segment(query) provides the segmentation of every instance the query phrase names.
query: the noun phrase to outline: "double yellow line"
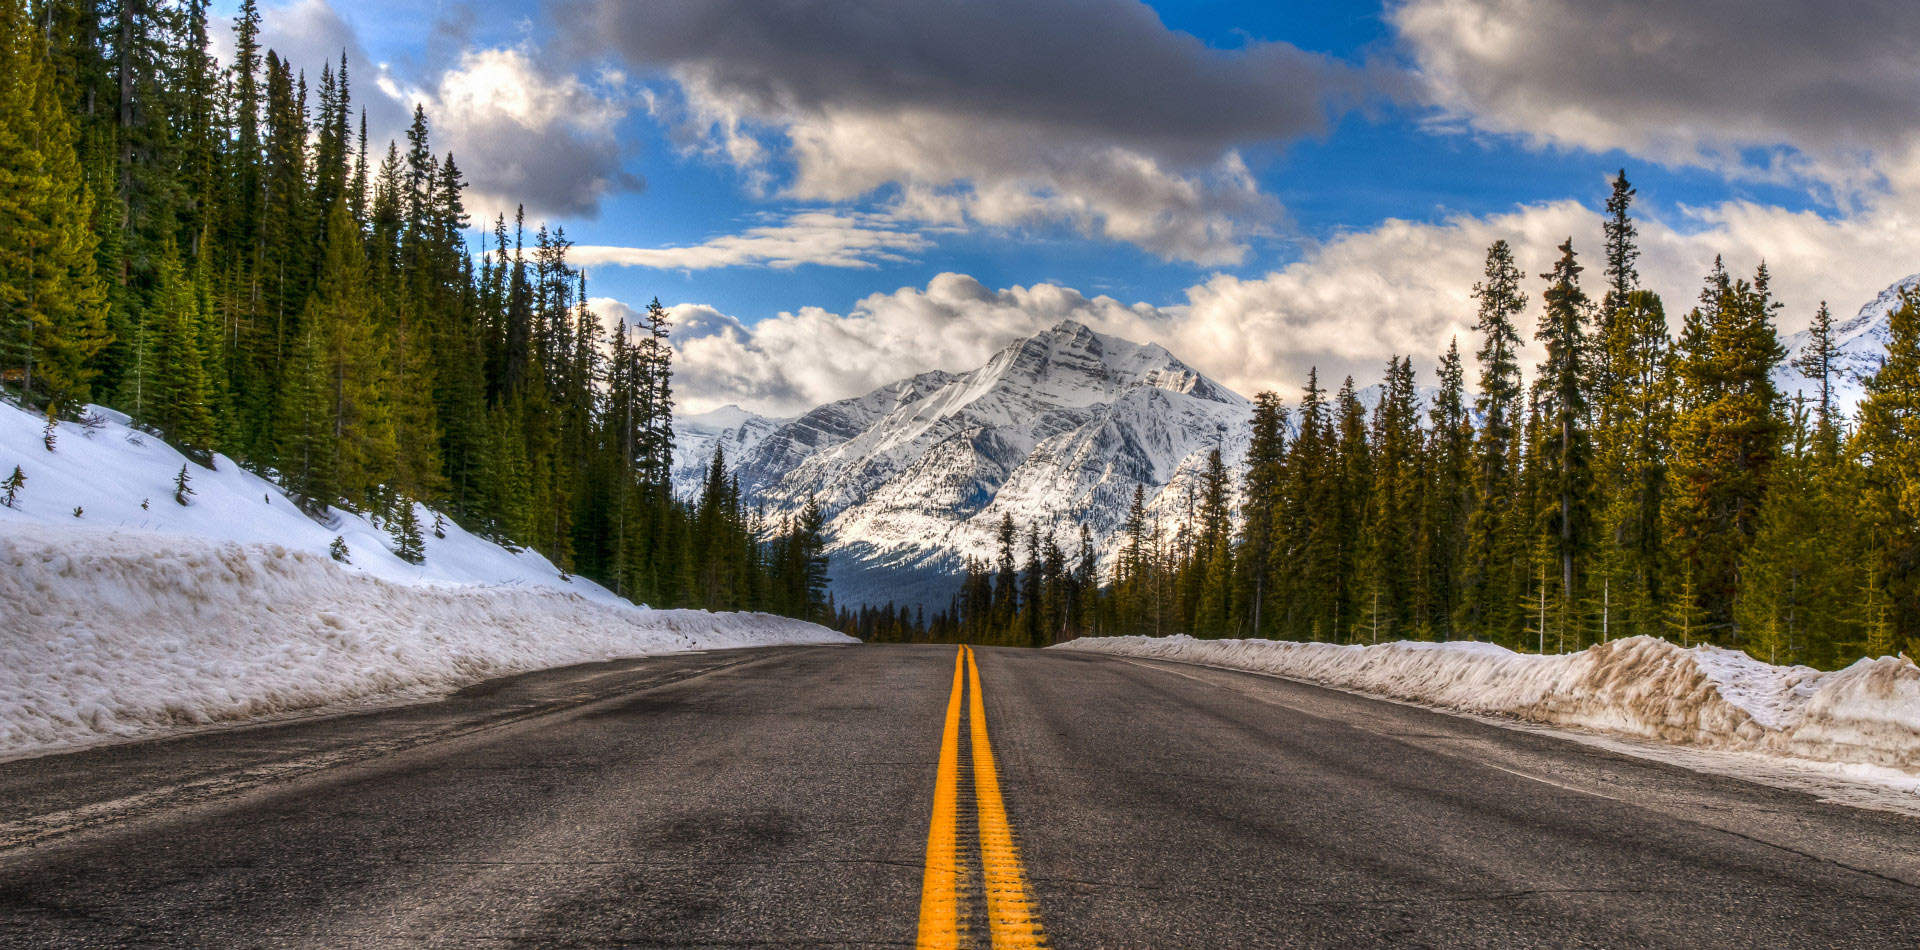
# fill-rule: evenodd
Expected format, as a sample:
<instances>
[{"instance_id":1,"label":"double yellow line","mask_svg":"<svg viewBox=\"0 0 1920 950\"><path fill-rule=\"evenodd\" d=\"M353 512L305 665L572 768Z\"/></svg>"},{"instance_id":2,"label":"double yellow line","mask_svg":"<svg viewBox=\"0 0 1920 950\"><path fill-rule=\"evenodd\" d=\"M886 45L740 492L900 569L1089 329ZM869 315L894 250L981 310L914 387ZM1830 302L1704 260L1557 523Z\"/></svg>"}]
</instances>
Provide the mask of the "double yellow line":
<instances>
[{"instance_id":1,"label":"double yellow line","mask_svg":"<svg viewBox=\"0 0 1920 950\"><path fill-rule=\"evenodd\" d=\"M959 789L960 768L959 743L963 694L968 697L972 774L978 835L980 880L992 950L1026 950L1046 947L1044 932L1028 895L1014 830L1006 814L987 729L979 673L970 647L961 647L956 657L951 693L945 716L932 815L927 842L917 945L921 950L958 950L968 930L961 919L968 909L962 898L970 896L973 881L958 840L960 812Z\"/></svg>"}]
</instances>

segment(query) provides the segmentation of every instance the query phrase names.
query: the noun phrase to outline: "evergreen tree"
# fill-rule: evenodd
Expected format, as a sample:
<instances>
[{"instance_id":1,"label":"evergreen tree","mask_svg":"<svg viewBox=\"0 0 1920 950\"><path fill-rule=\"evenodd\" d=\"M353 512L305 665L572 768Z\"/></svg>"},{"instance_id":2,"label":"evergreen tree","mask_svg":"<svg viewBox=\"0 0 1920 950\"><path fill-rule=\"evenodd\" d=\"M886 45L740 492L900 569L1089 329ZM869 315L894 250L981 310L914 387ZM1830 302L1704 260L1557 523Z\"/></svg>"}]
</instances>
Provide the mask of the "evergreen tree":
<instances>
[{"instance_id":1,"label":"evergreen tree","mask_svg":"<svg viewBox=\"0 0 1920 950\"><path fill-rule=\"evenodd\" d=\"M91 399L90 383L99 371L90 361L110 342L106 319L106 294L95 268L94 199L84 180L66 110L59 100L44 34L33 26L22 0L0 0L0 235L0 321L0 355L9 369L19 368L19 385L28 400L43 399L50 415L68 411Z\"/></svg>"},{"instance_id":2,"label":"evergreen tree","mask_svg":"<svg viewBox=\"0 0 1920 950\"><path fill-rule=\"evenodd\" d=\"M1511 605L1516 595L1513 521L1518 517L1511 461L1516 449L1516 427L1522 383L1517 358L1520 340L1512 320L1526 306L1517 268L1507 242L1498 240L1489 248L1483 280L1473 291L1481 306L1475 328L1484 338L1478 356L1481 368L1476 406L1482 420L1475 448L1476 489L1473 508L1468 520L1465 562L1456 627L1471 636L1499 636L1513 629Z\"/></svg>"},{"instance_id":3,"label":"evergreen tree","mask_svg":"<svg viewBox=\"0 0 1920 950\"><path fill-rule=\"evenodd\" d=\"M1542 296L1545 307L1536 337L1545 344L1546 360L1540 367L1537 385L1548 426L1544 434L1551 442L1538 454L1544 463L1541 474L1551 507L1546 521L1554 542L1562 603L1573 604L1581 594L1576 588L1576 563L1590 545L1592 470L1587 391L1590 369L1590 346L1585 329L1588 301L1577 282L1581 271L1570 238L1560 246L1561 255L1551 272L1543 276L1550 284Z\"/></svg>"},{"instance_id":4,"label":"evergreen tree","mask_svg":"<svg viewBox=\"0 0 1920 950\"><path fill-rule=\"evenodd\" d=\"M1860 409L1856 446L1863 463L1862 512L1884 555L1875 567L1886 588L1886 616L1871 615L1870 623L1888 623L1895 641L1920 634L1920 609L1913 602L1920 593L1920 294L1904 290L1890 317L1886 360L1866 384L1867 396Z\"/></svg>"},{"instance_id":5,"label":"evergreen tree","mask_svg":"<svg viewBox=\"0 0 1920 950\"><path fill-rule=\"evenodd\" d=\"M1778 397L1770 374L1783 355L1773 325L1774 305L1763 265L1752 283L1728 280L1718 268L1708 279L1701 307L1689 314L1677 370L1680 408L1673 422L1671 478L1667 500L1667 520L1680 556L1692 570L1710 633L1738 643L1732 615L1738 565L1758 526L1758 513L1779 448L1784 427L1778 416Z\"/></svg>"},{"instance_id":6,"label":"evergreen tree","mask_svg":"<svg viewBox=\"0 0 1920 950\"><path fill-rule=\"evenodd\" d=\"M27 480L20 465L16 465L10 474L0 485L0 490L5 494L0 496L0 503L9 508L18 509L19 494L23 490Z\"/></svg>"},{"instance_id":7,"label":"evergreen tree","mask_svg":"<svg viewBox=\"0 0 1920 950\"><path fill-rule=\"evenodd\" d=\"M1426 582L1433 594L1430 606L1419 620L1440 633L1442 639L1452 639L1454 617L1461 604L1460 577L1465 565L1468 527L1474 499L1473 422L1466 408L1464 370L1456 340L1451 342L1438 369L1439 391L1429 412L1428 483L1421 547L1426 553Z\"/></svg>"},{"instance_id":8,"label":"evergreen tree","mask_svg":"<svg viewBox=\"0 0 1920 950\"><path fill-rule=\"evenodd\" d=\"M1245 505L1234 575L1237 584L1235 596L1239 611L1233 626L1245 628L1250 636L1265 636L1273 617L1266 604L1274 592L1270 584L1280 552L1284 550L1286 455L1285 411L1274 392L1262 392L1255 396L1245 478ZM1090 550L1090 537L1082 545Z\"/></svg>"},{"instance_id":9,"label":"evergreen tree","mask_svg":"<svg viewBox=\"0 0 1920 950\"><path fill-rule=\"evenodd\" d=\"M201 300L181 268L175 246L169 241L163 248L158 269L158 292L150 312L154 326L152 399L148 420L183 450L205 461L210 460L214 434L211 382L207 370L207 359L201 348Z\"/></svg>"},{"instance_id":10,"label":"evergreen tree","mask_svg":"<svg viewBox=\"0 0 1920 950\"><path fill-rule=\"evenodd\" d=\"M1816 443L1822 451L1831 453L1838 450L1838 432L1833 420L1834 400L1832 387L1836 371L1835 358L1839 353L1838 344L1834 336L1831 312L1826 302L1821 301L1809 329L1809 339L1801 355L1792 361L1792 365L1803 377L1816 382L1818 395L1815 408L1816 432Z\"/></svg>"}]
</instances>

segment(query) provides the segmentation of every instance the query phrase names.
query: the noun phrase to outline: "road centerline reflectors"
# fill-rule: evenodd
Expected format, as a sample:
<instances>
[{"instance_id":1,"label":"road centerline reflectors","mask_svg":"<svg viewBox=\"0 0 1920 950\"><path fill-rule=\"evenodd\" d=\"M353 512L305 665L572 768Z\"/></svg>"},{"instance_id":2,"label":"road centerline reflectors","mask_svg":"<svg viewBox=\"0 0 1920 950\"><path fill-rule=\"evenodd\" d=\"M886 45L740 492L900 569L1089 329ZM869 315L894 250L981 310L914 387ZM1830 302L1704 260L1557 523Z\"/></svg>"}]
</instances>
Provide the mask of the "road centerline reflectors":
<instances>
[{"instance_id":1,"label":"road centerline reflectors","mask_svg":"<svg viewBox=\"0 0 1920 950\"><path fill-rule=\"evenodd\" d=\"M1039 950L1046 947L1044 930L1028 893L1016 835L1005 809L987 725L979 673L972 649L962 646L956 655L954 676L946 712L924 868L917 947L930 950L978 946L960 920L973 879L966 872L960 842L960 779L959 726L964 697L968 713L972 798L989 940L992 950Z\"/></svg>"}]
</instances>

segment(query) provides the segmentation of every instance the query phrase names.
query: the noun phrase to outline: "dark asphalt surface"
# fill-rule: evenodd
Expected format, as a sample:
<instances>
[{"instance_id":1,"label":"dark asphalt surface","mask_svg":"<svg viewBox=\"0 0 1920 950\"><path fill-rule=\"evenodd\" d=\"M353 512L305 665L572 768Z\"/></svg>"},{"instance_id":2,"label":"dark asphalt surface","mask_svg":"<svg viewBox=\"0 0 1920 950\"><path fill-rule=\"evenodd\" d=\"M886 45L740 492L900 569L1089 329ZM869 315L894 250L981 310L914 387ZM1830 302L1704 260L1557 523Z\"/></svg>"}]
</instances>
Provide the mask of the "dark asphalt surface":
<instances>
[{"instance_id":1,"label":"dark asphalt surface","mask_svg":"<svg viewBox=\"0 0 1920 950\"><path fill-rule=\"evenodd\" d=\"M940 734L953 668L953 647L869 646L773 649L678 656L572 668L486 684L441 703L349 716L304 720L0 765L0 947L675 947L912 946ZM1820 803L1812 797L1634 759L1569 741L1265 677L1075 653L979 649L978 661L1007 810L1020 835L1031 897L1056 949L1374 946L1569 947L1920 947L1920 820Z\"/></svg>"}]
</instances>

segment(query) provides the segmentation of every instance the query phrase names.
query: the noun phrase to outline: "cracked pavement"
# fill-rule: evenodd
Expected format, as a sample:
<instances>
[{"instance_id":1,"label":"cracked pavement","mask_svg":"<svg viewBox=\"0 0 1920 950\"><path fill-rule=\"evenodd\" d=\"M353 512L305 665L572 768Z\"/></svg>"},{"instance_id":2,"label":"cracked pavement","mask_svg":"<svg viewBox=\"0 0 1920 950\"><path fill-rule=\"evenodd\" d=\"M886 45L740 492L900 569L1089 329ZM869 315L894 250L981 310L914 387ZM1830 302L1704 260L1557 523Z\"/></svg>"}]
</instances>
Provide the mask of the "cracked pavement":
<instances>
[{"instance_id":1,"label":"cracked pavement","mask_svg":"<svg viewBox=\"0 0 1920 950\"><path fill-rule=\"evenodd\" d=\"M952 646L793 647L662 657L549 671L483 685L438 703L287 722L0 764L0 947L912 946ZM1555 737L1256 675L1087 654L981 648L976 652L1007 811L1018 831L1031 895L1053 947L1171 948L1379 946L1570 947L1920 946L1920 821L1632 757Z\"/></svg>"}]
</instances>

